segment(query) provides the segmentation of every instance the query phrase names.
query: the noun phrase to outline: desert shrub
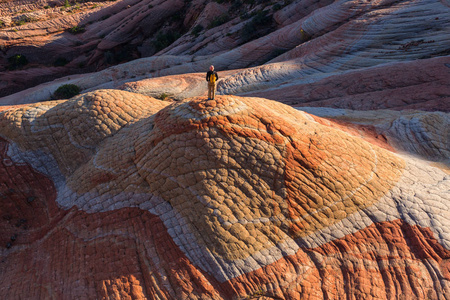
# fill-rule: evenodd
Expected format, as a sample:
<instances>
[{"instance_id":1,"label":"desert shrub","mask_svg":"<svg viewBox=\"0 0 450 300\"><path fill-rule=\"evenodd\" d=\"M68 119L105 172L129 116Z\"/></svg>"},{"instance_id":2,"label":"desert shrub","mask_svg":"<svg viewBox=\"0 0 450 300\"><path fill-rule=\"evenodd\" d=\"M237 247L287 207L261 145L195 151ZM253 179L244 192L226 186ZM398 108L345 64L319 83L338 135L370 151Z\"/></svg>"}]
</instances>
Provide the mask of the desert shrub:
<instances>
[{"instance_id":1,"label":"desert shrub","mask_svg":"<svg viewBox=\"0 0 450 300\"><path fill-rule=\"evenodd\" d=\"M13 24L15 26L20 26L26 24L26 23L34 21L31 17L23 15L15 18L14 17Z\"/></svg>"},{"instance_id":2,"label":"desert shrub","mask_svg":"<svg viewBox=\"0 0 450 300\"><path fill-rule=\"evenodd\" d=\"M138 57L136 54L137 53L136 46L132 45L122 45L120 46L115 48L114 57L116 63L124 62L125 61L129 61Z\"/></svg>"},{"instance_id":3,"label":"desert shrub","mask_svg":"<svg viewBox=\"0 0 450 300\"><path fill-rule=\"evenodd\" d=\"M176 12L178 13L174 13L170 18L170 21L173 22L178 22L182 21L184 16L183 15L181 12Z\"/></svg>"},{"instance_id":4,"label":"desert shrub","mask_svg":"<svg viewBox=\"0 0 450 300\"><path fill-rule=\"evenodd\" d=\"M46 5L45 4L44 9L49 9L51 7L48 5Z\"/></svg>"},{"instance_id":5,"label":"desert shrub","mask_svg":"<svg viewBox=\"0 0 450 300\"><path fill-rule=\"evenodd\" d=\"M231 13L236 12L234 11L239 11L243 5L243 2L239 0L234 0L231 5L228 12Z\"/></svg>"},{"instance_id":6,"label":"desert shrub","mask_svg":"<svg viewBox=\"0 0 450 300\"><path fill-rule=\"evenodd\" d=\"M163 100L163 101L168 99L170 95L164 92L165 93L160 94L157 98L161 100Z\"/></svg>"},{"instance_id":7,"label":"desert shrub","mask_svg":"<svg viewBox=\"0 0 450 300\"><path fill-rule=\"evenodd\" d=\"M279 10L283 8L283 5L279 4L281 3L277 3L273 5L272 8L272 9L274 12Z\"/></svg>"},{"instance_id":8,"label":"desert shrub","mask_svg":"<svg viewBox=\"0 0 450 300\"><path fill-rule=\"evenodd\" d=\"M240 15L240 19L242 20L246 20L250 18L252 16L246 11L242 12Z\"/></svg>"},{"instance_id":9,"label":"desert shrub","mask_svg":"<svg viewBox=\"0 0 450 300\"><path fill-rule=\"evenodd\" d=\"M28 61L25 55L20 54L16 54L8 58L8 62L9 64L8 68L11 70L15 70L16 69L24 66L28 64Z\"/></svg>"},{"instance_id":10,"label":"desert shrub","mask_svg":"<svg viewBox=\"0 0 450 300\"><path fill-rule=\"evenodd\" d=\"M54 61L53 65L57 67L60 66L64 66L70 62L65 58L63 57L59 57Z\"/></svg>"},{"instance_id":11,"label":"desert shrub","mask_svg":"<svg viewBox=\"0 0 450 300\"><path fill-rule=\"evenodd\" d=\"M311 35L310 35L305 31L302 29L300 30L301 36L301 38L303 42L306 41L310 40L311 39Z\"/></svg>"},{"instance_id":12,"label":"desert shrub","mask_svg":"<svg viewBox=\"0 0 450 300\"><path fill-rule=\"evenodd\" d=\"M243 28L241 32L241 37L244 41L248 41L252 39L257 38L261 33L262 32L258 29L270 26L272 23L272 19L271 17L267 15L267 11L260 10L253 17Z\"/></svg>"},{"instance_id":13,"label":"desert shrub","mask_svg":"<svg viewBox=\"0 0 450 300\"><path fill-rule=\"evenodd\" d=\"M267 58L267 61L269 61L287 52L288 50L289 49L279 48L274 50L273 50Z\"/></svg>"},{"instance_id":14,"label":"desert shrub","mask_svg":"<svg viewBox=\"0 0 450 300\"><path fill-rule=\"evenodd\" d=\"M73 84L65 84L61 86L54 92L53 97L56 99L68 99L73 97L79 94L81 90L80 89L77 85Z\"/></svg>"},{"instance_id":15,"label":"desert shrub","mask_svg":"<svg viewBox=\"0 0 450 300\"><path fill-rule=\"evenodd\" d=\"M104 51L103 57L104 63L108 65L113 65L124 62L139 58L139 53L138 53L136 45L120 45L116 47L105 52Z\"/></svg>"},{"instance_id":16,"label":"desert shrub","mask_svg":"<svg viewBox=\"0 0 450 300\"><path fill-rule=\"evenodd\" d=\"M66 9L67 8L71 6L68 0L65 0L63 5Z\"/></svg>"},{"instance_id":17,"label":"desert shrub","mask_svg":"<svg viewBox=\"0 0 450 300\"><path fill-rule=\"evenodd\" d=\"M270 24L272 22L272 18L268 16L267 15L267 11L265 11L261 10L260 12L259 10L253 18L251 22L254 26L262 26Z\"/></svg>"},{"instance_id":18,"label":"desert shrub","mask_svg":"<svg viewBox=\"0 0 450 300\"><path fill-rule=\"evenodd\" d=\"M227 14L222 14L222 15L212 20L210 24L208 25L208 29L210 29L221 25L230 21L230 16Z\"/></svg>"},{"instance_id":19,"label":"desert shrub","mask_svg":"<svg viewBox=\"0 0 450 300\"><path fill-rule=\"evenodd\" d=\"M15 27L16 26L20 26L26 24L26 21L24 20L18 20L14 22Z\"/></svg>"},{"instance_id":20,"label":"desert shrub","mask_svg":"<svg viewBox=\"0 0 450 300\"><path fill-rule=\"evenodd\" d=\"M103 55L104 61L106 64L114 64L115 62L114 53L110 50L106 51Z\"/></svg>"},{"instance_id":21,"label":"desert shrub","mask_svg":"<svg viewBox=\"0 0 450 300\"><path fill-rule=\"evenodd\" d=\"M0 21L0 28L5 27L5 22L1 20Z\"/></svg>"},{"instance_id":22,"label":"desert shrub","mask_svg":"<svg viewBox=\"0 0 450 300\"><path fill-rule=\"evenodd\" d=\"M73 27L69 29L68 28L68 32L72 33L73 34L79 34L85 32L85 28L81 26L75 26Z\"/></svg>"},{"instance_id":23,"label":"desert shrub","mask_svg":"<svg viewBox=\"0 0 450 300\"><path fill-rule=\"evenodd\" d=\"M199 34L204 28L203 26L199 24L200 25L197 25L192 29L191 34L195 36L195 37L199 36Z\"/></svg>"},{"instance_id":24,"label":"desert shrub","mask_svg":"<svg viewBox=\"0 0 450 300\"><path fill-rule=\"evenodd\" d=\"M157 52L167 47L177 40L181 35L177 32L173 31L161 32L160 30L156 36L155 41L154 39L153 46L155 47L156 51Z\"/></svg>"}]
</instances>

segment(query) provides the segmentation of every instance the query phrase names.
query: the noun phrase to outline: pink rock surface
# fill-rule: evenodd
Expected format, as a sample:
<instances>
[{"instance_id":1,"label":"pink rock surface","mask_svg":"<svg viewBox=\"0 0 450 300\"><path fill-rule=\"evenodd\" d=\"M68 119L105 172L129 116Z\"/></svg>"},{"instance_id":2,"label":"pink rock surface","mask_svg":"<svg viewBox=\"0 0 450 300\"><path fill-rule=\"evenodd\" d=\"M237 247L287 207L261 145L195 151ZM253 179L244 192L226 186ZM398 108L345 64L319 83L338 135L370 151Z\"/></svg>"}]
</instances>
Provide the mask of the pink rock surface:
<instances>
[{"instance_id":1,"label":"pink rock surface","mask_svg":"<svg viewBox=\"0 0 450 300\"><path fill-rule=\"evenodd\" d=\"M346 72L309 83L289 84L268 90L248 93L247 95L262 96L300 107L305 106L343 108L357 110L390 109L417 109L421 110L450 112L450 56L408 62L396 63L354 71Z\"/></svg>"},{"instance_id":2,"label":"pink rock surface","mask_svg":"<svg viewBox=\"0 0 450 300\"><path fill-rule=\"evenodd\" d=\"M3 97L0 101L0 293L4 299L404 299L450 299L450 133L450 62L449 49L450 5L448 1L383 1L309 0L252 3L166 0L126 0L88 2L62 9L62 2L12 0L0 2L0 86ZM81 87L82 94L67 100L49 101L54 91L66 82ZM212 63L219 73L216 99L207 101L205 73ZM31 63L16 70L8 69L8 56L24 53ZM58 57L68 58L69 64L59 67L51 66ZM75 25L86 27L83 33L70 34L67 30ZM12 24L26 17L25 25Z\"/></svg>"},{"instance_id":3,"label":"pink rock surface","mask_svg":"<svg viewBox=\"0 0 450 300\"><path fill-rule=\"evenodd\" d=\"M447 172L419 158L393 153L388 145L361 133L365 127L348 126L310 115L278 102L263 99L232 96L217 96L215 100L197 97L170 104L147 96L119 90L98 90L71 99L18 106L0 106L0 292L6 299L26 298L35 299L115 299L322 299L354 297L358 299L444 299L450 296L450 214L448 210L450 179Z\"/></svg>"},{"instance_id":4,"label":"pink rock surface","mask_svg":"<svg viewBox=\"0 0 450 300\"><path fill-rule=\"evenodd\" d=\"M95 13L76 16L82 19L79 25L86 25L86 32L79 35L63 34L50 42L39 48L45 53L62 53L62 47L71 53L73 63L59 69L63 72L73 72L73 67L85 64L92 70L104 67L121 59L130 59L153 54L156 50L156 35L176 32L170 25L158 27L161 21L169 18L165 13L174 12L185 31L177 32L182 35L175 42L159 51L156 58L166 62L164 66L155 68L150 64L140 74L134 71L139 62L113 68L127 70L128 74L118 84L108 85L109 78L101 79L103 73L87 75L93 84L83 86L84 91L99 88L114 88L128 81L138 81L144 72L149 78L179 74L203 72L213 63L219 71L236 69L236 73L223 80L218 93L227 94L242 94L246 92L276 88L282 85L305 84L353 70L362 70L379 65L448 55L449 35L444 31L450 23L450 9L447 3L433 0L404 2L386 1L363 3L356 1L317 2L313 5L307 1L295 2L277 11L271 6L257 6L248 13L266 11L268 18L263 25L257 26L259 34L246 41L243 36L244 28L256 18L242 19L235 14L222 25L200 29L198 36L192 33L193 27L206 23L219 9L218 5L197 1L186 7L181 7L179 2L164 1L158 4L151 1L137 2L119 1ZM7 88L21 73L5 72L3 85ZM175 11L165 9L163 14L156 11L166 5ZM29 101L41 101L47 99L32 96ZM179 59L173 59L174 55L185 58L181 65ZM31 71L28 77L38 78ZM7 51L7 55L14 52L13 47ZM5 104L10 103L8 99L0 99ZM228 5L222 5L224 10L231 9ZM302 5L309 8L302 10ZM267 62L272 64L260 65Z\"/></svg>"}]
</instances>

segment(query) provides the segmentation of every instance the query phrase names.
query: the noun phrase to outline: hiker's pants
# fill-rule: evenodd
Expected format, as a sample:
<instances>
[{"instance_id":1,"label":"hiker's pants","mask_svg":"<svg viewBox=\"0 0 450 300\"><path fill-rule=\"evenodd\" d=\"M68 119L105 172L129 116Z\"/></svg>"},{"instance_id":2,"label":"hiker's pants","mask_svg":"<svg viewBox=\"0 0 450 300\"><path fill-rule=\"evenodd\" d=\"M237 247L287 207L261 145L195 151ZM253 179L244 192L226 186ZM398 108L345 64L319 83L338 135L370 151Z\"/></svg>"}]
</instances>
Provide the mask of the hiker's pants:
<instances>
[{"instance_id":1,"label":"hiker's pants","mask_svg":"<svg viewBox=\"0 0 450 300\"><path fill-rule=\"evenodd\" d=\"M208 97L209 99L213 99L215 98L216 84L214 83L208 82Z\"/></svg>"}]
</instances>

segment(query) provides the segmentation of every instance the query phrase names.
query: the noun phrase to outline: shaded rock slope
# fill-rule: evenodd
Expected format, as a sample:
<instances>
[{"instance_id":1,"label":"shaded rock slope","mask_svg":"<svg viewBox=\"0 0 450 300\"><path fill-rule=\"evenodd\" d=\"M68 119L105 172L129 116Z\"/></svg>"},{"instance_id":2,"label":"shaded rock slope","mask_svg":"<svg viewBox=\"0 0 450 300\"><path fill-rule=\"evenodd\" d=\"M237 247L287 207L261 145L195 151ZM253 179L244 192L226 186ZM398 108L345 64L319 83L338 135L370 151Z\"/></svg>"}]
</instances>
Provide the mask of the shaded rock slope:
<instances>
[{"instance_id":1,"label":"shaded rock slope","mask_svg":"<svg viewBox=\"0 0 450 300\"><path fill-rule=\"evenodd\" d=\"M358 109L398 108L402 107L449 111L449 85L450 5L448 1L428 0L393 1L303 0L278 2L256 1L217 1L222 3L204 1L152 0L139 1L123 0L84 6L57 19L29 22L21 26L0 28L0 39L4 45L0 86L3 94L0 103L4 105L38 102L51 99L52 93L63 83L77 84L84 92L104 88L122 89L155 97L165 93L176 99L202 96L206 88L201 77L212 63L222 75L218 85L218 94L259 96L292 104ZM7 70L9 57L15 54L23 54L28 57L29 64L13 70ZM15 94L11 94L33 85L37 81L48 83ZM74 25L84 29L77 35L68 32ZM49 79L75 73L80 74L67 76L53 82ZM54 66L62 63L61 59L68 59L65 66ZM171 83L161 87L161 79ZM367 97L366 104L359 103ZM386 95L393 99L386 101Z\"/></svg>"},{"instance_id":2,"label":"shaded rock slope","mask_svg":"<svg viewBox=\"0 0 450 300\"><path fill-rule=\"evenodd\" d=\"M1 233L0 292L6 299L250 299L446 299L450 297L450 197L450 179L448 170L406 153L395 153L396 145L386 138L360 134L359 129L337 124L278 102L252 97L221 96L209 101L202 97L195 97L170 104L147 96L120 90L97 90L71 99L26 105L0 107L0 156ZM442 113L442 120L434 124L437 128L443 119L448 124L448 114ZM444 151L445 142L434 151ZM425 128L423 134L437 131Z\"/></svg>"}]
</instances>

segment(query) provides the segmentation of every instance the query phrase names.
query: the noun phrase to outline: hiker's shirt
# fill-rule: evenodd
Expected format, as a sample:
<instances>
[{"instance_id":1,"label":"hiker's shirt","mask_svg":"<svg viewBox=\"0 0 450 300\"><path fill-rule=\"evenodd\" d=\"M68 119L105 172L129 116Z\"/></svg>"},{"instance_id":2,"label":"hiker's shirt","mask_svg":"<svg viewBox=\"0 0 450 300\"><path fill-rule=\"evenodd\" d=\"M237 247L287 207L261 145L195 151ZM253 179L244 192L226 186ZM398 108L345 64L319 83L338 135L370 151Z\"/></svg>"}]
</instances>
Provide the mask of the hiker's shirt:
<instances>
[{"instance_id":1,"label":"hiker's shirt","mask_svg":"<svg viewBox=\"0 0 450 300\"><path fill-rule=\"evenodd\" d=\"M216 71L208 71L206 76L206 80L211 84L215 84L215 83L218 79L218 75Z\"/></svg>"}]
</instances>

